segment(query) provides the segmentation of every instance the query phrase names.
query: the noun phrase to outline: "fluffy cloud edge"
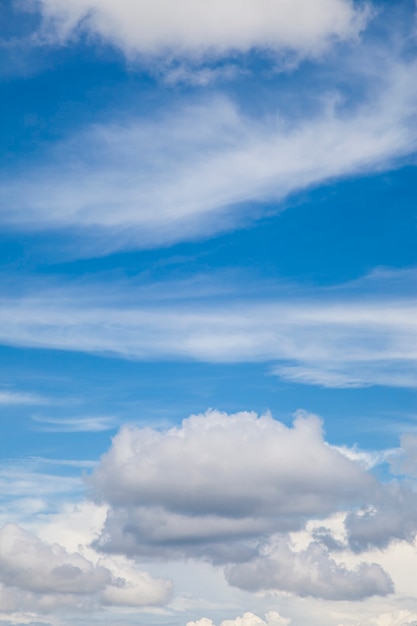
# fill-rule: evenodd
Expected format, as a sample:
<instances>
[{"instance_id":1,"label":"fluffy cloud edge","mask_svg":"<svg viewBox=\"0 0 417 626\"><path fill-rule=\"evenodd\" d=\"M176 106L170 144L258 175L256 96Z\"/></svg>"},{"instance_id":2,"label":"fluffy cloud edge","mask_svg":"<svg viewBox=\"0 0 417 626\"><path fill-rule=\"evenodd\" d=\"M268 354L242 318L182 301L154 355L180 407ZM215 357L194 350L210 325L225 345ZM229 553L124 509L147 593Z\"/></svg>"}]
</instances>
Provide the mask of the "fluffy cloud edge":
<instances>
[{"instance_id":1,"label":"fluffy cloud edge","mask_svg":"<svg viewBox=\"0 0 417 626\"><path fill-rule=\"evenodd\" d=\"M0 529L0 595L3 612L13 614L20 611L28 613L51 614L58 613L62 610L75 613L82 611L90 612L99 607L111 606L116 607L139 607L160 606L167 603L172 593L172 585L170 581L156 578L126 562L121 563L113 559L96 559L95 563L79 552L69 552L60 544L46 542L16 524L8 523Z\"/></svg>"},{"instance_id":2,"label":"fluffy cloud edge","mask_svg":"<svg viewBox=\"0 0 417 626\"><path fill-rule=\"evenodd\" d=\"M315 0L314 9L308 0L294 0L290 4L279 0L231 0L227 3L216 0L209 3L199 0L154 1L151 5L144 0L135 1L129 0L77 0L69 3L64 0L32 0L28 5L40 12L43 18L43 28L39 35L42 40L52 43L60 43L73 39L78 34L83 32L116 46L131 60L139 56L146 59L150 57L175 58L190 58L197 62L203 58L216 58L238 53L245 53L253 49L275 51L290 50L301 56L318 55L336 40L356 39L369 20L373 12L370 3L347 0Z\"/></svg>"}]
</instances>

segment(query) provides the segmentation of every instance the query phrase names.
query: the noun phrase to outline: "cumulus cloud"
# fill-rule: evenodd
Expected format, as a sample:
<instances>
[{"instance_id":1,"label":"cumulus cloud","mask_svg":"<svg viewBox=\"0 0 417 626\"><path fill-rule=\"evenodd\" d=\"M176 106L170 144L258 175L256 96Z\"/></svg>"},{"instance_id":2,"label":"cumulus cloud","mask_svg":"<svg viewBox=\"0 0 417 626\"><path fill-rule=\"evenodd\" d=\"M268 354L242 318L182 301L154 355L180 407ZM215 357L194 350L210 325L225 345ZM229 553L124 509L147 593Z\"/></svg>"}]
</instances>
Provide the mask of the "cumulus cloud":
<instances>
[{"instance_id":1,"label":"cumulus cloud","mask_svg":"<svg viewBox=\"0 0 417 626\"><path fill-rule=\"evenodd\" d=\"M312 542L307 549L296 552L290 548L287 542L282 538L274 538L273 543L268 555L261 556L251 562L232 566L226 568L226 576L229 583L243 589L251 591L278 590L294 592L302 596L311 596L334 600L359 600L374 595L387 595L393 591L393 582L381 566L374 563L362 563L353 570L347 568L345 564L335 562L324 547Z\"/></svg>"},{"instance_id":2,"label":"cumulus cloud","mask_svg":"<svg viewBox=\"0 0 417 626\"><path fill-rule=\"evenodd\" d=\"M102 605L143 606L164 604L168 599L171 591L171 585L169 581L154 578L145 572L141 572L126 562L121 564L107 559L105 566L99 562L95 564L77 552L68 553L60 544L48 544L14 524L8 524L0 530L0 597L3 612L32 611L47 613L62 609L71 610L90 610L96 606Z\"/></svg>"},{"instance_id":3,"label":"cumulus cloud","mask_svg":"<svg viewBox=\"0 0 417 626\"><path fill-rule=\"evenodd\" d=\"M107 606L126 607L133 607L156 606L164 604L169 600L172 590L172 585L170 581L161 579L156 579L146 572L139 570L135 567L126 559L114 559L109 558L99 561L111 571L113 578L113 584L106 587L100 594L100 599L103 605Z\"/></svg>"},{"instance_id":4,"label":"cumulus cloud","mask_svg":"<svg viewBox=\"0 0 417 626\"><path fill-rule=\"evenodd\" d=\"M395 454L391 455L390 461L391 471L398 474L403 474L410 477L417 478L417 435L410 433L401 436L401 447L397 449Z\"/></svg>"},{"instance_id":5,"label":"cumulus cloud","mask_svg":"<svg viewBox=\"0 0 417 626\"><path fill-rule=\"evenodd\" d=\"M357 552L363 551L373 547L384 548L394 541L405 541L413 544L417 534L417 502L415 484L414 480L417 476L417 438L412 432L401 436L401 447L390 451L385 458L392 473L401 475L408 480L394 482L383 487L374 497L373 504L362 511L350 512L347 517L345 523L351 549Z\"/></svg>"},{"instance_id":6,"label":"cumulus cloud","mask_svg":"<svg viewBox=\"0 0 417 626\"><path fill-rule=\"evenodd\" d=\"M35 537L12 524L8 524L0 530L0 578L4 584L38 593L61 593L86 594L94 592L111 582L109 571L99 566L95 567L87 560L76 554L69 555L65 550L56 545L51 547L43 543Z\"/></svg>"},{"instance_id":7,"label":"cumulus cloud","mask_svg":"<svg viewBox=\"0 0 417 626\"><path fill-rule=\"evenodd\" d=\"M315 0L314 6L307 0L294 0L290 3L280 0L230 0L226 3L221 0L213 0L208 3L203 0L155 0L151 4L145 0L74 0L70 3L63 0L33 0L29 4L40 10L44 20L44 36L55 42L63 42L83 31L118 46L129 58L140 56L186 57L199 58L205 56L216 57L233 53L246 53L252 49L291 50L303 55L318 54L332 41L355 38L364 27L370 12L365 3L355 3L351 0Z\"/></svg>"},{"instance_id":8,"label":"cumulus cloud","mask_svg":"<svg viewBox=\"0 0 417 626\"><path fill-rule=\"evenodd\" d=\"M149 507L158 511L164 509L168 515L163 525L153 525L152 530L154 541L158 541L158 526L161 543L190 533L175 523L169 528L169 514L190 517L190 522L198 516L201 536L215 534L215 525L204 523L209 517L219 520L219 536L227 532L227 523L247 519L249 529L255 517L271 518L285 528L295 526L306 516L327 514L336 504L360 501L373 481L358 465L325 444L318 418L300 413L291 429L267 415L259 417L253 413L240 413L233 415L210 411L203 415L195 415L183 421L181 426L162 431L125 425L114 439L111 449L101 460L89 481L96 494L115 507Z\"/></svg>"},{"instance_id":9,"label":"cumulus cloud","mask_svg":"<svg viewBox=\"0 0 417 626\"><path fill-rule=\"evenodd\" d=\"M374 480L361 466L325 443L318 418L300 413L290 429L268 415L259 417L251 413L230 415L212 411L184 420L181 426L162 431L149 428L124 427L114 439L111 449L102 459L89 480L94 496L111 505L103 530L95 545L99 550L151 558L176 559L185 557L206 560L226 566L225 573L229 584L253 591L272 589L331 599L358 599L377 594L384 595L392 591L392 581L378 564L362 564L354 570L334 561L324 547L314 542L305 551L295 552L289 547L286 532L302 528L308 519L323 517L336 510L358 507L359 503L367 501L378 488ZM265 540L278 531L270 547Z\"/></svg>"},{"instance_id":10,"label":"cumulus cloud","mask_svg":"<svg viewBox=\"0 0 417 626\"><path fill-rule=\"evenodd\" d=\"M378 563L360 563L352 569L342 561L342 552L362 553L376 548L382 549L397 541L412 542L416 536L417 500L415 492L406 484L379 483L369 471L376 458L330 446L323 438L320 421L314 416L300 412L290 428L266 415L260 417L252 413L227 414L211 411L184 420L181 425L164 431L149 428L123 427L88 480L92 496L109 507L103 528L93 546L104 553L125 554L139 558L172 560L188 558L207 561L225 568L226 579L232 585L251 591L277 590L332 600L365 598L374 595L386 595L392 592L394 583ZM305 528L316 519L307 547L299 548L292 546L289 533ZM340 511L340 538L324 527L321 520Z\"/></svg>"},{"instance_id":11,"label":"cumulus cloud","mask_svg":"<svg viewBox=\"0 0 417 626\"><path fill-rule=\"evenodd\" d=\"M349 545L354 551L361 552L374 547L384 548L394 541L402 541L413 542L417 532L417 503L416 492L406 484L395 483L382 486L374 496L372 504L362 511L353 511L348 514L345 523L349 538Z\"/></svg>"},{"instance_id":12,"label":"cumulus cloud","mask_svg":"<svg viewBox=\"0 0 417 626\"><path fill-rule=\"evenodd\" d=\"M253 613L249 612L244 613L242 616L232 619L223 620L219 626L290 626L291 620L282 616L275 611L269 611L265 616L265 620ZM207 618L203 618L192 622L188 622L186 626L214 626L213 622Z\"/></svg>"}]
</instances>

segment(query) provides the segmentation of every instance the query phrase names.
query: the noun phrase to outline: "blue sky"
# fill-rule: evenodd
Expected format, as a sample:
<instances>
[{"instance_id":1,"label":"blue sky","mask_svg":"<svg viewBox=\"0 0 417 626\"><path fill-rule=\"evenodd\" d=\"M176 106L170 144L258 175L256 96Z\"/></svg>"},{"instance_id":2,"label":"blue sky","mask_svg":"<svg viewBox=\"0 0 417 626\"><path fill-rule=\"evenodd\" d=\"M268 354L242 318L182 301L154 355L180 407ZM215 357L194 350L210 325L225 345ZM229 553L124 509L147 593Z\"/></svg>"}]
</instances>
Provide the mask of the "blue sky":
<instances>
[{"instance_id":1,"label":"blue sky","mask_svg":"<svg viewBox=\"0 0 417 626\"><path fill-rule=\"evenodd\" d=\"M5 0L0 9L0 200L2 228L0 234L0 409L3 433L0 443L0 624L211 626L387 626L416 626L417 598L412 582L416 566L417 384L417 226L416 203L417 8L413 1L290 0L234 0L207 3L202 0Z\"/></svg>"}]
</instances>

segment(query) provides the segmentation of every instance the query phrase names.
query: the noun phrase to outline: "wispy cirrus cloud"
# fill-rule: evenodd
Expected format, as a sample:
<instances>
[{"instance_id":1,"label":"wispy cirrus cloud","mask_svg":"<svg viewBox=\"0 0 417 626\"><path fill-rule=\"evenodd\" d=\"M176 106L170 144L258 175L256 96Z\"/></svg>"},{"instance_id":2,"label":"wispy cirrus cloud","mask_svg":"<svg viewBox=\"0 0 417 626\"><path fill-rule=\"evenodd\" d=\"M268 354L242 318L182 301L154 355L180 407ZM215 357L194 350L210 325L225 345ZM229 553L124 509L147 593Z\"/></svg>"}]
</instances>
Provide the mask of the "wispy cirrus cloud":
<instances>
[{"instance_id":1,"label":"wispy cirrus cloud","mask_svg":"<svg viewBox=\"0 0 417 626\"><path fill-rule=\"evenodd\" d=\"M215 363L266 362L272 373L290 382L337 388L376 385L412 387L416 384L417 340L417 302L402 295L353 293L350 286L321 291L321 299L317 299L317 292L291 297L286 293L265 299L240 296L238 290L230 299L219 285L219 299L212 290L210 303L203 290L199 295L198 284L194 284L195 290L180 284L180 297L176 297L173 283L168 290L148 289L132 291L120 287L116 301L112 290L98 284L86 287L37 290L36 296L29 292L21 297L3 297L0 315L0 342L10 345L114 355L122 358L167 360L180 358ZM108 428L110 424L107 419L94 421L43 424L45 428Z\"/></svg>"},{"instance_id":2,"label":"wispy cirrus cloud","mask_svg":"<svg viewBox=\"0 0 417 626\"><path fill-rule=\"evenodd\" d=\"M0 389L0 405L41 405L50 404L51 400L45 397L38 394L12 390L10 389Z\"/></svg>"},{"instance_id":3,"label":"wispy cirrus cloud","mask_svg":"<svg viewBox=\"0 0 417 626\"><path fill-rule=\"evenodd\" d=\"M56 418L39 415L35 415L31 417L35 423L38 424L37 429L43 432L60 432L64 433L87 432L99 432L114 429L117 423L114 417L106 416L87 416L68 418Z\"/></svg>"},{"instance_id":4,"label":"wispy cirrus cloud","mask_svg":"<svg viewBox=\"0 0 417 626\"><path fill-rule=\"evenodd\" d=\"M0 501L2 512L0 516L0 523L4 524L10 521L29 524L38 516L59 509L63 502L74 502L80 498L84 490L84 486L80 476L80 465L74 465L75 471L68 473L67 468L61 466L54 472L51 464L33 458L4 461L0 466L0 488L1 492Z\"/></svg>"},{"instance_id":5,"label":"wispy cirrus cloud","mask_svg":"<svg viewBox=\"0 0 417 626\"><path fill-rule=\"evenodd\" d=\"M5 171L0 181L0 198L4 226L20 230L61 230L77 237L77 254L102 254L111 250L154 246L209 236L214 233L236 228L269 212L281 210L283 200L291 194L344 177L395 167L398 161L417 150L415 111L417 99L414 62L388 62L378 54L372 61L379 69L367 70L370 86L368 96L349 110L339 103L330 83L330 97L324 96L321 110L293 119L275 105L262 117L246 114L237 102L222 96L182 107L178 106L157 116L144 118L131 116L125 121L92 126L64 141L19 170Z\"/></svg>"}]
</instances>

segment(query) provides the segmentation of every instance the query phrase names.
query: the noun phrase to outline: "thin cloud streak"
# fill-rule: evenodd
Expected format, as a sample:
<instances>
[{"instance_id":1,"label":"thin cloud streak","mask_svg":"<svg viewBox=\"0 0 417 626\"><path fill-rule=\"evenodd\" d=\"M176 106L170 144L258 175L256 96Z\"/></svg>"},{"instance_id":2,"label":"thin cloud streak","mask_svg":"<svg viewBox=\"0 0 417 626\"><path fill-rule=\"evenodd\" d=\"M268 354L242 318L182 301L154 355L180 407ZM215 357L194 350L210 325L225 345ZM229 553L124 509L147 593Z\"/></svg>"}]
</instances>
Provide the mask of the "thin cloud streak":
<instances>
[{"instance_id":1,"label":"thin cloud streak","mask_svg":"<svg viewBox=\"0 0 417 626\"><path fill-rule=\"evenodd\" d=\"M116 422L113 417L105 416L94 416L67 418L54 418L36 415L32 417L33 421L40 425L36 429L43 432L60 432L64 433L87 432L100 432L112 429L116 427Z\"/></svg>"},{"instance_id":2,"label":"thin cloud streak","mask_svg":"<svg viewBox=\"0 0 417 626\"><path fill-rule=\"evenodd\" d=\"M0 341L6 345L65 350L102 354L132 359L188 359L211 363L261 362L276 363L271 371L289 381L332 387L357 387L377 384L412 387L416 384L417 343L417 302L411 299L397 298L346 298L342 296L328 297L319 303L315 297L289 300L246 301L237 299L208 305L206 301L175 302L169 299L141 306L124 300L121 293L117 307L102 294L99 306L95 305L87 288L59 293L52 299L49 292L38 293L37 297L4 298L0 314Z\"/></svg>"},{"instance_id":3,"label":"thin cloud streak","mask_svg":"<svg viewBox=\"0 0 417 626\"><path fill-rule=\"evenodd\" d=\"M0 391L0 405L43 405L50 404L51 400L40 395L36 394L29 393L4 389Z\"/></svg>"},{"instance_id":4,"label":"thin cloud streak","mask_svg":"<svg viewBox=\"0 0 417 626\"><path fill-rule=\"evenodd\" d=\"M265 214L262 202L276 205L266 210L280 211L284 199L291 194L344 177L396 167L398 160L416 151L415 111L417 92L415 81L415 64L391 63L384 67L384 77L373 81L384 86L372 90L369 99L348 113L338 106L334 94L325 99L321 113L293 122L278 110L261 119L249 117L241 111L239 105L224 97L215 98L207 102L169 111L157 119L132 119L122 124L97 125L54 147L50 154L38 158L40 165L28 164L23 172L9 171L0 182L0 199L5 227L24 230L69 230L78 239L79 253L83 255L83 242L89 241L89 253L98 254L124 248L141 248L210 236L217 232L234 229Z\"/></svg>"}]
</instances>

